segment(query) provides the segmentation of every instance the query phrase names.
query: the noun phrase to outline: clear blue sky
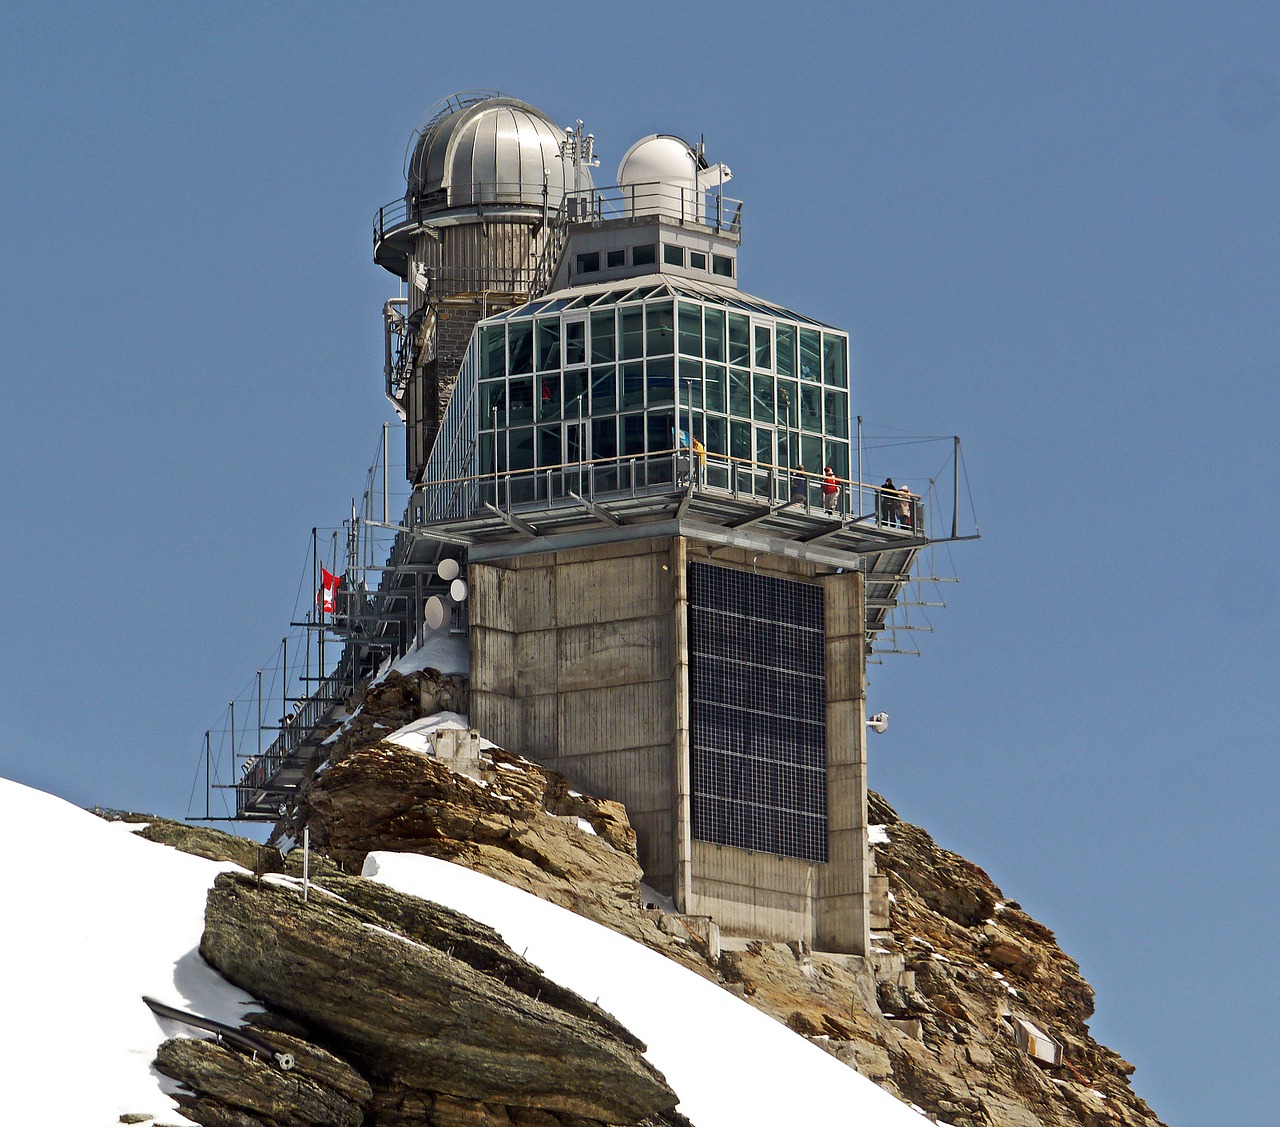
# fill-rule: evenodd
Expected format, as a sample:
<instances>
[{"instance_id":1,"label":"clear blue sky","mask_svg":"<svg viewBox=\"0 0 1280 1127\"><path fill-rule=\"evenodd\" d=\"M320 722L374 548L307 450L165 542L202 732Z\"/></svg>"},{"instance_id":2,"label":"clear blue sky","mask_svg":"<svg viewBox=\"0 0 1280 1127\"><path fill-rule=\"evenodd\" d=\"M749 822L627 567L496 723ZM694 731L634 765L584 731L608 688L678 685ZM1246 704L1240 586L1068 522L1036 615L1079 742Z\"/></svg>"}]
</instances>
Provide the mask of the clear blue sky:
<instances>
[{"instance_id":1,"label":"clear blue sky","mask_svg":"<svg viewBox=\"0 0 1280 1127\"><path fill-rule=\"evenodd\" d=\"M1134 1085L1173 1127L1280 1123L1277 934L1277 452L1280 5L1151 4L319 5L9 5L0 56L0 226L4 613L0 630L0 773L76 800L184 816L203 734L286 632L311 527L339 524L390 414L382 398L380 304L395 286L371 261L370 217L401 191L404 143L432 102L460 88L499 88L595 132L606 178L629 143L652 131L705 136L746 202L742 286L848 329L853 342L855 408L873 428L962 435L984 538L950 553L960 577L917 656L874 669L870 704L894 719L873 745L872 781L905 815L978 864L1056 934L1099 992L1094 1034L1139 1066Z\"/></svg>"}]
</instances>

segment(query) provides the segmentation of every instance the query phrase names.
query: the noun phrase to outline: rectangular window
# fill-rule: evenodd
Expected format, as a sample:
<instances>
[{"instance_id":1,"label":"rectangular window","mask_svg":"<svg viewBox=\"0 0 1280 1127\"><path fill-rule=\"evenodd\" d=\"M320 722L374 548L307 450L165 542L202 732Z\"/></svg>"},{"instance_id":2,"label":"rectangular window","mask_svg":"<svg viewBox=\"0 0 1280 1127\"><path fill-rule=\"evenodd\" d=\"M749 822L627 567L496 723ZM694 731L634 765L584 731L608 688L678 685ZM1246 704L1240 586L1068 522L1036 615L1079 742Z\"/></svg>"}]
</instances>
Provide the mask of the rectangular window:
<instances>
[{"instance_id":1,"label":"rectangular window","mask_svg":"<svg viewBox=\"0 0 1280 1127\"><path fill-rule=\"evenodd\" d=\"M681 301L678 307L678 322L679 352L683 355L697 357L702 356L702 324L701 307Z\"/></svg>"},{"instance_id":2,"label":"rectangular window","mask_svg":"<svg viewBox=\"0 0 1280 1127\"><path fill-rule=\"evenodd\" d=\"M704 443L708 452L713 454L724 455L728 453L727 428L727 420L721 416L707 415L705 422L705 436Z\"/></svg>"},{"instance_id":3,"label":"rectangular window","mask_svg":"<svg viewBox=\"0 0 1280 1127\"><path fill-rule=\"evenodd\" d=\"M589 397L586 407L592 416L615 411L617 407L617 386L616 369L612 366L596 367L591 369L591 385Z\"/></svg>"},{"instance_id":4,"label":"rectangular window","mask_svg":"<svg viewBox=\"0 0 1280 1127\"><path fill-rule=\"evenodd\" d=\"M620 454L626 457L643 455L645 451L645 416L641 413L619 416L619 421L621 444Z\"/></svg>"},{"instance_id":5,"label":"rectangular window","mask_svg":"<svg viewBox=\"0 0 1280 1127\"><path fill-rule=\"evenodd\" d=\"M559 373L552 375L545 375L538 377L538 420L543 421L559 418L561 413L560 378Z\"/></svg>"},{"instance_id":6,"label":"rectangular window","mask_svg":"<svg viewBox=\"0 0 1280 1127\"><path fill-rule=\"evenodd\" d=\"M837 387L847 387L847 371L846 342L844 337L831 333L823 333L823 376L825 385Z\"/></svg>"},{"instance_id":7,"label":"rectangular window","mask_svg":"<svg viewBox=\"0 0 1280 1127\"><path fill-rule=\"evenodd\" d=\"M821 430L822 413L821 392L820 388L802 385L800 391L800 425L803 430L819 434Z\"/></svg>"},{"instance_id":8,"label":"rectangular window","mask_svg":"<svg viewBox=\"0 0 1280 1127\"><path fill-rule=\"evenodd\" d=\"M607 268L617 268L626 266L626 253L625 249L619 249L606 251L606 264Z\"/></svg>"},{"instance_id":9,"label":"rectangular window","mask_svg":"<svg viewBox=\"0 0 1280 1127\"><path fill-rule=\"evenodd\" d=\"M712 272L716 275L733 278L733 259L728 256L713 254L712 259Z\"/></svg>"},{"instance_id":10,"label":"rectangular window","mask_svg":"<svg viewBox=\"0 0 1280 1127\"><path fill-rule=\"evenodd\" d=\"M746 420L751 417L751 378L749 372L731 368L729 376L729 414Z\"/></svg>"},{"instance_id":11,"label":"rectangular window","mask_svg":"<svg viewBox=\"0 0 1280 1127\"><path fill-rule=\"evenodd\" d=\"M479 436L477 448L477 470L479 474L484 475L492 474L494 469L494 437L492 433L483 433Z\"/></svg>"},{"instance_id":12,"label":"rectangular window","mask_svg":"<svg viewBox=\"0 0 1280 1127\"><path fill-rule=\"evenodd\" d=\"M616 457L618 452L616 418L610 416L602 419L598 418L592 420L591 425L592 453L594 458L601 459L610 459Z\"/></svg>"},{"instance_id":13,"label":"rectangular window","mask_svg":"<svg viewBox=\"0 0 1280 1127\"><path fill-rule=\"evenodd\" d=\"M663 355L671 355L674 347L673 308L672 302L649 303L645 307L646 339L646 350L648 356Z\"/></svg>"},{"instance_id":14,"label":"rectangular window","mask_svg":"<svg viewBox=\"0 0 1280 1127\"><path fill-rule=\"evenodd\" d=\"M506 424L504 415L506 404L505 393L507 388L504 381L480 384L480 402L481 426L492 427L494 424L494 416L497 411L497 421L499 426Z\"/></svg>"},{"instance_id":15,"label":"rectangular window","mask_svg":"<svg viewBox=\"0 0 1280 1127\"><path fill-rule=\"evenodd\" d=\"M773 381L770 376L758 373L753 376L753 405L752 416L756 421L770 423L774 422L774 402Z\"/></svg>"},{"instance_id":16,"label":"rectangular window","mask_svg":"<svg viewBox=\"0 0 1280 1127\"><path fill-rule=\"evenodd\" d=\"M691 269L705 271L707 267L707 258L705 252L690 250L689 255L689 265Z\"/></svg>"},{"instance_id":17,"label":"rectangular window","mask_svg":"<svg viewBox=\"0 0 1280 1127\"><path fill-rule=\"evenodd\" d=\"M790 429L799 426L799 405L797 384L793 381L779 380L777 384L777 417L779 422Z\"/></svg>"},{"instance_id":18,"label":"rectangular window","mask_svg":"<svg viewBox=\"0 0 1280 1127\"><path fill-rule=\"evenodd\" d=\"M756 325L754 329L755 351L755 368L768 371L773 369L772 352L772 333L770 327L763 325Z\"/></svg>"},{"instance_id":19,"label":"rectangular window","mask_svg":"<svg viewBox=\"0 0 1280 1127\"><path fill-rule=\"evenodd\" d=\"M669 357L651 359L646 362L648 407L672 404L674 394L674 361Z\"/></svg>"},{"instance_id":20,"label":"rectangular window","mask_svg":"<svg viewBox=\"0 0 1280 1127\"><path fill-rule=\"evenodd\" d=\"M577 254L576 273L580 275L598 272L600 268L600 256L599 252L589 252Z\"/></svg>"},{"instance_id":21,"label":"rectangular window","mask_svg":"<svg viewBox=\"0 0 1280 1127\"><path fill-rule=\"evenodd\" d=\"M702 365L698 362L682 358L679 363L679 387L682 410L691 406L699 409L703 407L703 396Z\"/></svg>"},{"instance_id":22,"label":"rectangular window","mask_svg":"<svg viewBox=\"0 0 1280 1127\"><path fill-rule=\"evenodd\" d=\"M665 264L674 266L683 267L685 264L685 253L683 248L679 246L671 244L663 244L663 260Z\"/></svg>"},{"instance_id":23,"label":"rectangular window","mask_svg":"<svg viewBox=\"0 0 1280 1127\"><path fill-rule=\"evenodd\" d=\"M564 413L567 418L575 419L579 417L579 407L584 418L590 414L590 404L585 394L588 384L588 375L585 370L571 373L566 373L563 379L563 393ZM581 404L578 403L581 396Z\"/></svg>"},{"instance_id":24,"label":"rectangular window","mask_svg":"<svg viewBox=\"0 0 1280 1127\"><path fill-rule=\"evenodd\" d=\"M564 362L566 367L584 364L586 360L585 343L585 321L565 321L564 328Z\"/></svg>"},{"instance_id":25,"label":"rectangular window","mask_svg":"<svg viewBox=\"0 0 1280 1127\"><path fill-rule=\"evenodd\" d=\"M509 468L514 471L533 469L534 465L534 431L532 427L522 427L509 430L510 454Z\"/></svg>"},{"instance_id":26,"label":"rectangular window","mask_svg":"<svg viewBox=\"0 0 1280 1127\"><path fill-rule=\"evenodd\" d=\"M803 435L801 443L802 464L812 467L823 467L831 463L823 461L823 444L820 438Z\"/></svg>"},{"instance_id":27,"label":"rectangular window","mask_svg":"<svg viewBox=\"0 0 1280 1127\"><path fill-rule=\"evenodd\" d=\"M641 409L644 405L644 390L645 380L643 363L636 362L622 365L620 370L622 390L621 410Z\"/></svg>"},{"instance_id":28,"label":"rectangular window","mask_svg":"<svg viewBox=\"0 0 1280 1127\"><path fill-rule=\"evenodd\" d=\"M707 360L723 363L726 359L726 347L725 314L723 310L707 308L705 312L705 341L706 347L705 356Z\"/></svg>"},{"instance_id":29,"label":"rectangular window","mask_svg":"<svg viewBox=\"0 0 1280 1127\"><path fill-rule=\"evenodd\" d=\"M558 317L539 318L536 325L537 351L537 370L542 371L560 367L560 323Z\"/></svg>"},{"instance_id":30,"label":"rectangular window","mask_svg":"<svg viewBox=\"0 0 1280 1127\"><path fill-rule=\"evenodd\" d=\"M538 448L538 467L554 467L563 463L561 443L561 427L559 425L551 427L544 426L537 429Z\"/></svg>"},{"instance_id":31,"label":"rectangular window","mask_svg":"<svg viewBox=\"0 0 1280 1127\"><path fill-rule=\"evenodd\" d=\"M480 379L495 379L504 377L506 373L505 360L505 328L501 325L482 328L480 334Z\"/></svg>"},{"instance_id":32,"label":"rectangular window","mask_svg":"<svg viewBox=\"0 0 1280 1127\"><path fill-rule=\"evenodd\" d=\"M718 365L708 364L705 369L704 385L705 391L706 409L722 413L727 411L726 371L724 367Z\"/></svg>"},{"instance_id":33,"label":"rectangular window","mask_svg":"<svg viewBox=\"0 0 1280 1127\"><path fill-rule=\"evenodd\" d=\"M750 321L746 314L730 313L728 318L729 326L729 364L749 367L751 362Z\"/></svg>"},{"instance_id":34,"label":"rectangular window","mask_svg":"<svg viewBox=\"0 0 1280 1127\"><path fill-rule=\"evenodd\" d=\"M826 390L824 394L825 408L825 431L828 437L847 439L849 432L849 422L848 399L847 395L844 391Z\"/></svg>"},{"instance_id":35,"label":"rectangular window","mask_svg":"<svg viewBox=\"0 0 1280 1127\"><path fill-rule=\"evenodd\" d=\"M778 323L776 327L777 346L776 351L776 370L780 376L792 377L796 375L796 329L794 325L782 323Z\"/></svg>"},{"instance_id":36,"label":"rectangular window","mask_svg":"<svg viewBox=\"0 0 1280 1127\"><path fill-rule=\"evenodd\" d=\"M803 379L821 382L821 337L819 332L813 329L800 328L799 335L800 374Z\"/></svg>"},{"instance_id":37,"label":"rectangular window","mask_svg":"<svg viewBox=\"0 0 1280 1127\"><path fill-rule=\"evenodd\" d=\"M615 315L613 309L595 312L590 314L591 338L591 360L592 364L612 361L616 359L615 325Z\"/></svg>"},{"instance_id":38,"label":"rectangular window","mask_svg":"<svg viewBox=\"0 0 1280 1127\"><path fill-rule=\"evenodd\" d=\"M649 453L662 453L676 449L672 415L668 412L646 414L647 448Z\"/></svg>"},{"instance_id":39,"label":"rectangular window","mask_svg":"<svg viewBox=\"0 0 1280 1127\"><path fill-rule=\"evenodd\" d=\"M741 422L730 420L730 456L745 462L750 461L752 453L751 424L746 422Z\"/></svg>"},{"instance_id":40,"label":"rectangular window","mask_svg":"<svg viewBox=\"0 0 1280 1127\"><path fill-rule=\"evenodd\" d=\"M639 305L623 306L620 311L620 358L624 360L642 358L644 341L643 332L643 307Z\"/></svg>"},{"instance_id":41,"label":"rectangular window","mask_svg":"<svg viewBox=\"0 0 1280 1127\"><path fill-rule=\"evenodd\" d=\"M531 373L533 369L533 327L529 320L510 322L508 333L508 369L511 374L520 374Z\"/></svg>"},{"instance_id":42,"label":"rectangular window","mask_svg":"<svg viewBox=\"0 0 1280 1127\"><path fill-rule=\"evenodd\" d=\"M651 244L637 246L632 248L632 264L636 266L655 264L656 258L655 246Z\"/></svg>"},{"instance_id":43,"label":"rectangular window","mask_svg":"<svg viewBox=\"0 0 1280 1127\"><path fill-rule=\"evenodd\" d=\"M533 382L531 377L510 380L510 404L507 419L508 424L518 422L531 422L533 417Z\"/></svg>"}]
</instances>

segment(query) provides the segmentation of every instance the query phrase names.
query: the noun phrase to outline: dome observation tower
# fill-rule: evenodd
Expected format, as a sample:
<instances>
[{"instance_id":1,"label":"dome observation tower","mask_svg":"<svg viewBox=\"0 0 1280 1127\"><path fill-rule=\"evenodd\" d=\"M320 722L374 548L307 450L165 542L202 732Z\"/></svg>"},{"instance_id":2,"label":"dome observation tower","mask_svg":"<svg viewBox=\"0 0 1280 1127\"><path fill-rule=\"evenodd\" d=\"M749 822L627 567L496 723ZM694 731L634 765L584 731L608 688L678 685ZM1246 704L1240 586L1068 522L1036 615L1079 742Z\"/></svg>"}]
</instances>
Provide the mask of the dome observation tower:
<instances>
[{"instance_id":1,"label":"dome observation tower","mask_svg":"<svg viewBox=\"0 0 1280 1127\"><path fill-rule=\"evenodd\" d=\"M374 223L374 260L408 285L407 297L386 303L386 393L407 425L407 473L411 483L419 481L474 327L479 320L524 302L544 289L560 247L561 216L567 193L591 188L590 137L558 127L547 115L527 103L494 92L465 92L444 99L412 135L405 155L405 196L380 209Z\"/></svg>"}]
</instances>

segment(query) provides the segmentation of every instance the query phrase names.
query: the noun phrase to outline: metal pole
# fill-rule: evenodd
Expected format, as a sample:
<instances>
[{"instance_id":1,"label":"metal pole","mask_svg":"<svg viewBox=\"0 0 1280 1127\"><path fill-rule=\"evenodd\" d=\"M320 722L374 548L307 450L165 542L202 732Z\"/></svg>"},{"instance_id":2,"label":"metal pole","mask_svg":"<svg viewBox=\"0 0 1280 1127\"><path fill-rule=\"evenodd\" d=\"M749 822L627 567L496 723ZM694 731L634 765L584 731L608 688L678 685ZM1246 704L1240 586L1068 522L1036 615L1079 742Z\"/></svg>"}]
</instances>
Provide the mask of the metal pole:
<instances>
[{"instance_id":1,"label":"metal pole","mask_svg":"<svg viewBox=\"0 0 1280 1127\"><path fill-rule=\"evenodd\" d=\"M864 503L863 494L863 418L860 414L857 418L857 464L858 486L858 502L856 516L862 516Z\"/></svg>"},{"instance_id":2,"label":"metal pole","mask_svg":"<svg viewBox=\"0 0 1280 1127\"><path fill-rule=\"evenodd\" d=\"M388 468L389 454L388 450L389 434L389 425L385 421L382 426L382 466L383 488L382 511L382 524L389 524Z\"/></svg>"},{"instance_id":3,"label":"metal pole","mask_svg":"<svg viewBox=\"0 0 1280 1127\"><path fill-rule=\"evenodd\" d=\"M305 825L303 832L303 847L304 851L303 862L303 899L304 903L308 902L309 892L309 825Z\"/></svg>"},{"instance_id":4,"label":"metal pole","mask_svg":"<svg viewBox=\"0 0 1280 1127\"><path fill-rule=\"evenodd\" d=\"M262 692L262 671L260 668L256 673L257 689L257 718L258 722L257 751L257 757L261 760L262 750L262 727L263 715L262 711L263 707Z\"/></svg>"},{"instance_id":5,"label":"metal pole","mask_svg":"<svg viewBox=\"0 0 1280 1127\"><path fill-rule=\"evenodd\" d=\"M229 701L231 737L232 771L233 778L237 776L236 751L235 707L235 700Z\"/></svg>"},{"instance_id":6,"label":"metal pole","mask_svg":"<svg viewBox=\"0 0 1280 1127\"><path fill-rule=\"evenodd\" d=\"M285 723L285 719L288 713L288 678L287 655L287 636L282 638L282 719L281 717L282 730Z\"/></svg>"},{"instance_id":7,"label":"metal pole","mask_svg":"<svg viewBox=\"0 0 1280 1127\"><path fill-rule=\"evenodd\" d=\"M953 518L951 535L953 539L958 538L958 491L959 452L960 442L959 436L953 436Z\"/></svg>"},{"instance_id":8,"label":"metal pole","mask_svg":"<svg viewBox=\"0 0 1280 1127\"><path fill-rule=\"evenodd\" d=\"M211 753L210 732L206 729L205 738L206 768L206 820L210 820L211 816L210 800L211 794Z\"/></svg>"}]
</instances>

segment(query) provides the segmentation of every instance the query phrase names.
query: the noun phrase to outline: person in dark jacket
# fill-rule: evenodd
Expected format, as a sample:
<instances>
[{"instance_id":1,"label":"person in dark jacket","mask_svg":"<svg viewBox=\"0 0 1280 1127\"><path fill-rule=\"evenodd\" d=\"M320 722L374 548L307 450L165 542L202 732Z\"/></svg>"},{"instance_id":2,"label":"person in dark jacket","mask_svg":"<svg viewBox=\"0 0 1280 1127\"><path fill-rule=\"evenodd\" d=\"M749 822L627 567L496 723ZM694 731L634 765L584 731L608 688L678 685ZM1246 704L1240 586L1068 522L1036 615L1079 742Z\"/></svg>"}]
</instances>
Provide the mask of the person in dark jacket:
<instances>
[{"instance_id":1,"label":"person in dark jacket","mask_svg":"<svg viewBox=\"0 0 1280 1127\"><path fill-rule=\"evenodd\" d=\"M807 482L803 465L798 465L791 478L791 501L798 504L806 504L808 499Z\"/></svg>"}]
</instances>

